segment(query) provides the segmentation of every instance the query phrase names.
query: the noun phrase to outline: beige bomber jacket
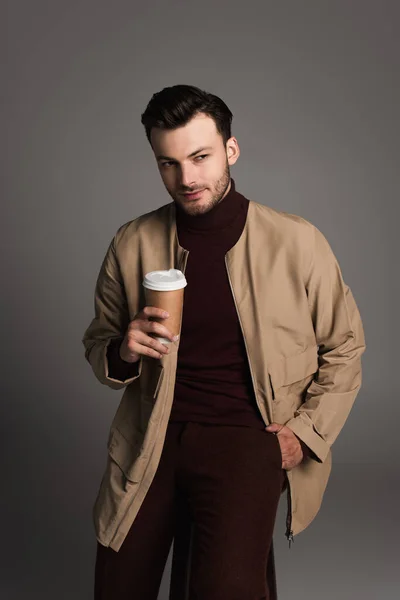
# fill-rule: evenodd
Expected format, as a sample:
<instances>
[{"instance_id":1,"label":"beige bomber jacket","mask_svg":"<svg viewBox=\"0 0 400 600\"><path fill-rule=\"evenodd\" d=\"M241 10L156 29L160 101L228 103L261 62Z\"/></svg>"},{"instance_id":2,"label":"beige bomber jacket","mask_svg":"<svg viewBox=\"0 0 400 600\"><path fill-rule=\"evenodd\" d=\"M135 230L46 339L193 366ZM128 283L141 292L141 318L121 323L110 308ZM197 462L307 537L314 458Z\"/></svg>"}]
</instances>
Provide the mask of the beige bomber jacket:
<instances>
[{"instance_id":1,"label":"beige bomber jacket","mask_svg":"<svg viewBox=\"0 0 400 600\"><path fill-rule=\"evenodd\" d=\"M250 201L246 223L240 239L225 255L226 267L245 344L257 403L266 425L273 421L287 425L315 454L287 472L287 502L286 535L289 541L308 526L319 511L331 470L332 456L331 448L348 416L361 385L361 358L366 346L361 318L351 290L344 282L339 265L325 236L306 219ZM175 206L172 202L126 223L119 228L109 245L98 275L94 299L95 315L84 334L85 356L99 381L113 389L124 391L109 431L105 468L93 510L93 520L98 542L119 551L150 486L160 459L173 398L179 342L171 344L171 352L160 359L142 357L138 364L138 374L124 381L114 379L108 375L107 348L111 340L123 337L129 322L145 304L142 282L145 273L159 269L178 268L184 272L189 252L180 246L176 231Z\"/></svg>"}]
</instances>

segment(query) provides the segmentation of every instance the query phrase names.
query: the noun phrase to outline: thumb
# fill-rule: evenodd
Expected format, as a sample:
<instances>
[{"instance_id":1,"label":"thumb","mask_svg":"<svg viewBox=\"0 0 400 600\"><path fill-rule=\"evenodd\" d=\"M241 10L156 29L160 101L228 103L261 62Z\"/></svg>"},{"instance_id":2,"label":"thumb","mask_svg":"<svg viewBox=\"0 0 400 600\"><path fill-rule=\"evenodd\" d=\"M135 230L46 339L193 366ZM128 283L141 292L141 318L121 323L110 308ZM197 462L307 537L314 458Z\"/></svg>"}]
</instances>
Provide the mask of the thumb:
<instances>
[{"instance_id":1,"label":"thumb","mask_svg":"<svg viewBox=\"0 0 400 600\"><path fill-rule=\"evenodd\" d=\"M282 429L282 425L277 423L272 423L266 427L266 430L274 433L279 431Z\"/></svg>"}]
</instances>

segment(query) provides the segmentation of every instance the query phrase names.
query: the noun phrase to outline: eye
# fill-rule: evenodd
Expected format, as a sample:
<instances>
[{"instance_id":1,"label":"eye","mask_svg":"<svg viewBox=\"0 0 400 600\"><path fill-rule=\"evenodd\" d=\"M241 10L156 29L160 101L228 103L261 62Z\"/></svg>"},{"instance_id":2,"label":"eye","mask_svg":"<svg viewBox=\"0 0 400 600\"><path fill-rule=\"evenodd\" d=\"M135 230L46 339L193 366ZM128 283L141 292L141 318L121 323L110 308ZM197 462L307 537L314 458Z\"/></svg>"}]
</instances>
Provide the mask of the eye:
<instances>
[{"instance_id":1,"label":"eye","mask_svg":"<svg viewBox=\"0 0 400 600\"><path fill-rule=\"evenodd\" d=\"M167 167L172 164L174 163L171 161L166 161L168 162L161 163L162 168L163 167Z\"/></svg>"},{"instance_id":2,"label":"eye","mask_svg":"<svg viewBox=\"0 0 400 600\"><path fill-rule=\"evenodd\" d=\"M203 154L205 155L200 155L196 157L196 161L198 158L204 158L208 156L208 154Z\"/></svg>"}]
</instances>

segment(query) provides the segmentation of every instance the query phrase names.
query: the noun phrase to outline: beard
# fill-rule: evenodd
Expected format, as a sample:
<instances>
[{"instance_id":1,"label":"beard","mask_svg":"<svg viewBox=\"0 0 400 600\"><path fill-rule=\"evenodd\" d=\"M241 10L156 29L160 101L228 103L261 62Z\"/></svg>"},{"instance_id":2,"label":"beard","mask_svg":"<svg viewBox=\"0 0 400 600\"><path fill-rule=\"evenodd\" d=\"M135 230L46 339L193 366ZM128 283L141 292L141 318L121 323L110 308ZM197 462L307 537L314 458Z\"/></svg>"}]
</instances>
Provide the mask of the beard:
<instances>
[{"instance_id":1,"label":"beard","mask_svg":"<svg viewBox=\"0 0 400 600\"><path fill-rule=\"evenodd\" d=\"M196 201L188 202L182 201L181 197L172 193L171 191L167 189L168 192L179 208L187 214L193 216L204 214L212 210L223 198L229 186L231 177L229 164L227 160L222 176L214 183L212 190L211 198L206 201L202 198ZM209 189L205 189L205 194L209 192Z\"/></svg>"}]
</instances>

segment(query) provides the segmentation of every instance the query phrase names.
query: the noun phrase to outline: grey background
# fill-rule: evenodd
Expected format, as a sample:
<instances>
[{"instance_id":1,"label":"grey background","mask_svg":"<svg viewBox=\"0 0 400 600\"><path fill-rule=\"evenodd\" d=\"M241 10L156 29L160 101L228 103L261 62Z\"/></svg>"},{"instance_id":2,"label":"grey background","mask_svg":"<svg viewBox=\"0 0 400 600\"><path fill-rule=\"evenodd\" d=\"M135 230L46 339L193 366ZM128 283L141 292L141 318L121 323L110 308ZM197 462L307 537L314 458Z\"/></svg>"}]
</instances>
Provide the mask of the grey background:
<instances>
[{"instance_id":1,"label":"grey background","mask_svg":"<svg viewBox=\"0 0 400 600\"><path fill-rule=\"evenodd\" d=\"M187 82L222 96L234 114L233 129L242 153L232 172L238 190L252 200L304 216L320 228L329 240L362 313L367 342L362 388L346 425L333 448L333 469L322 509L310 527L298 536L289 551L284 534L285 500L281 502L274 536L280 600L393 599L399 591L398 552L399 461L397 355L399 328L398 243L399 107L399 3L384 1L232 2L114 2L15 0L3 4L3 130L7 144L2 163L2 393L1 444L2 524L0 596L9 599L91 599L95 550L91 511L104 466L108 428L122 394L99 385L84 358L81 338L93 315L93 296L96 277L109 242L120 224L170 201L160 178L139 117L153 93L169 85ZM163 577L160 599L167 599L170 558Z\"/></svg>"}]
</instances>

